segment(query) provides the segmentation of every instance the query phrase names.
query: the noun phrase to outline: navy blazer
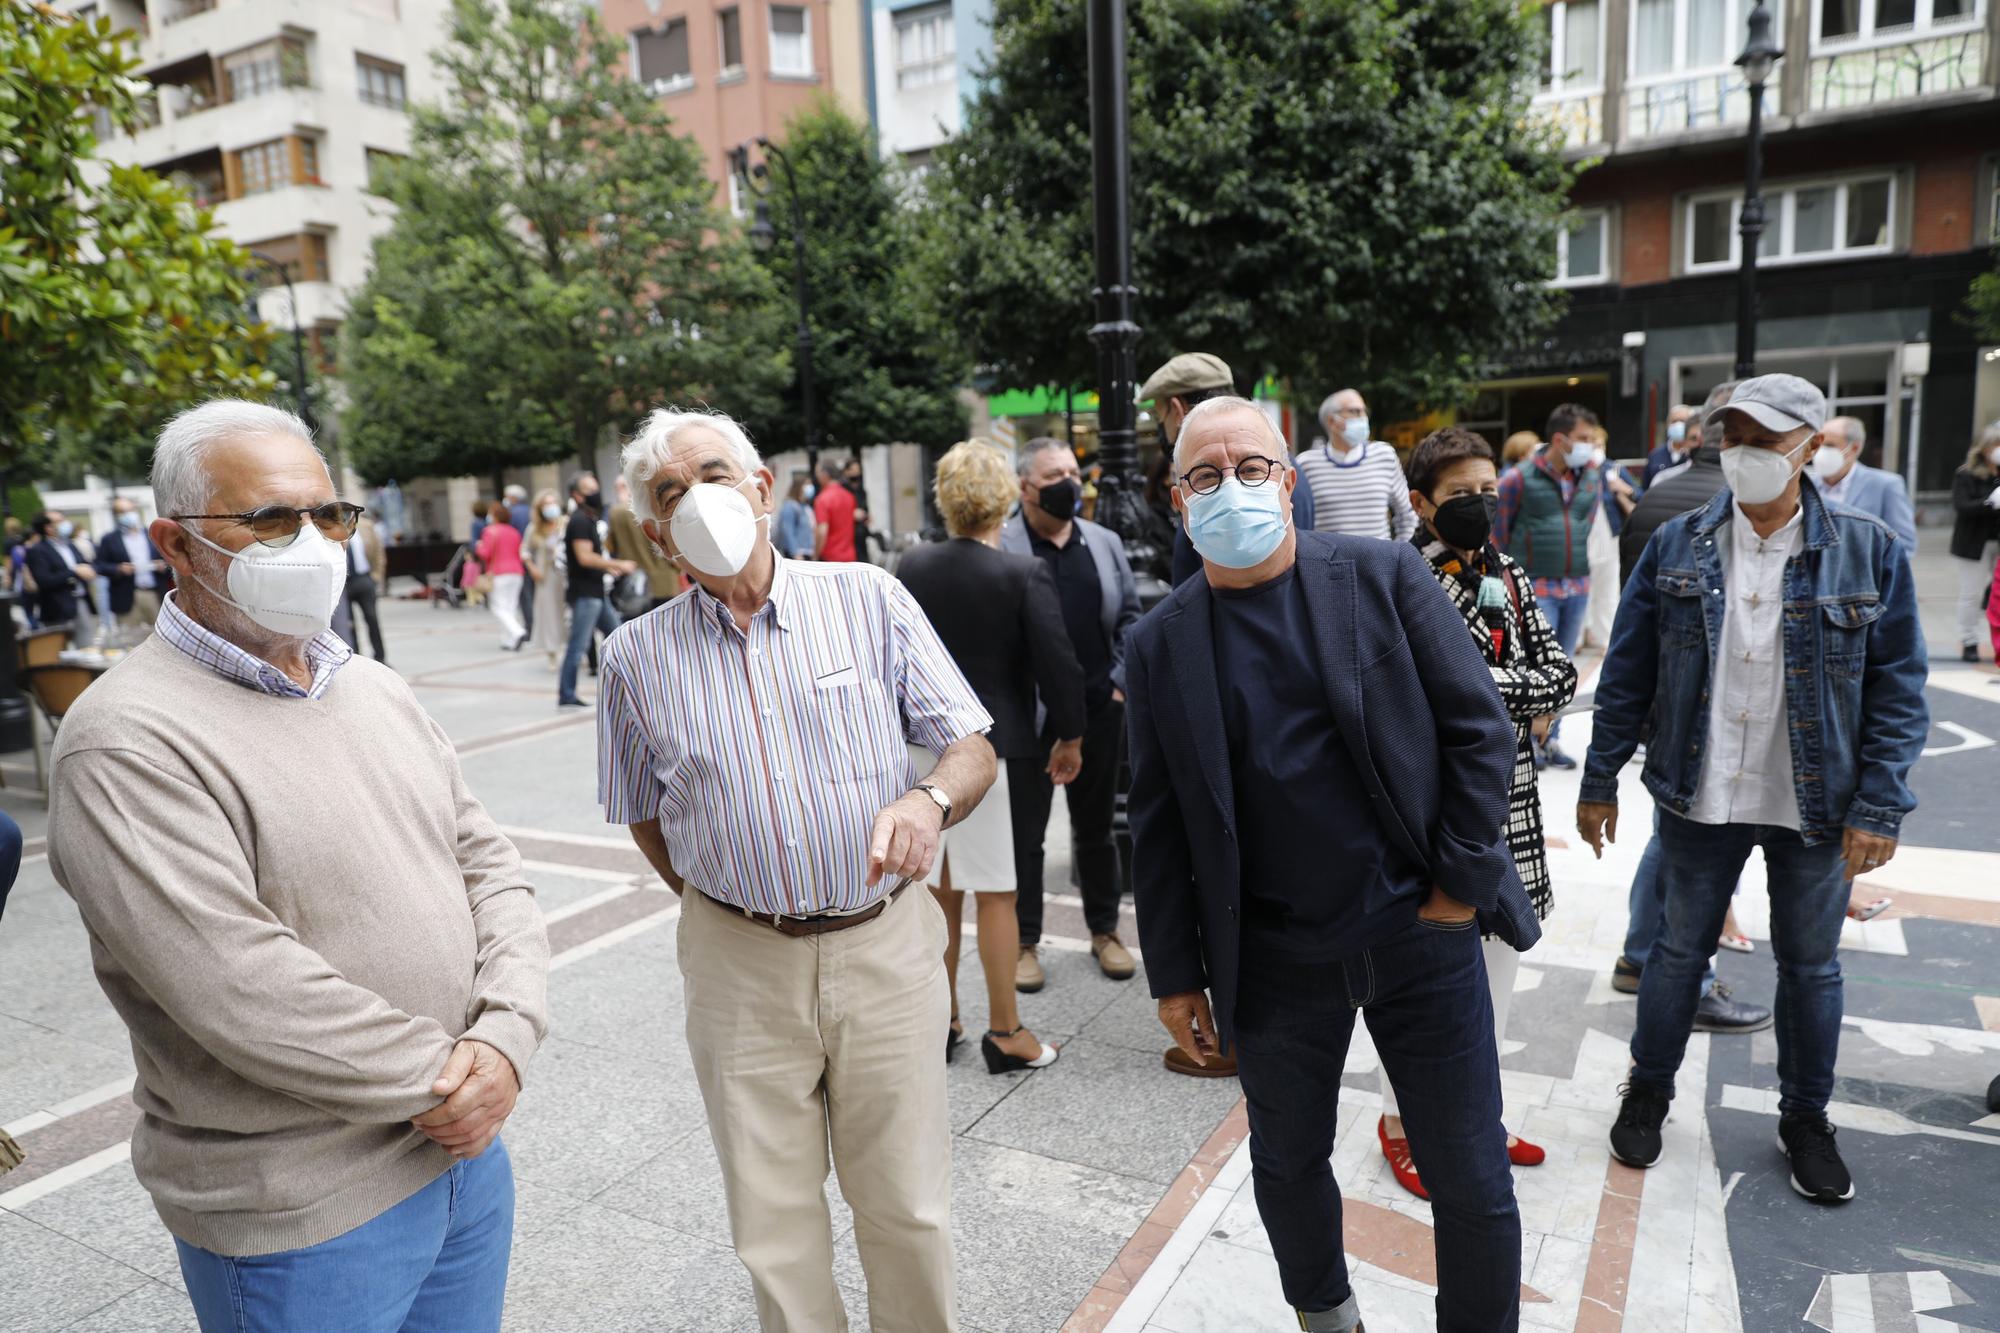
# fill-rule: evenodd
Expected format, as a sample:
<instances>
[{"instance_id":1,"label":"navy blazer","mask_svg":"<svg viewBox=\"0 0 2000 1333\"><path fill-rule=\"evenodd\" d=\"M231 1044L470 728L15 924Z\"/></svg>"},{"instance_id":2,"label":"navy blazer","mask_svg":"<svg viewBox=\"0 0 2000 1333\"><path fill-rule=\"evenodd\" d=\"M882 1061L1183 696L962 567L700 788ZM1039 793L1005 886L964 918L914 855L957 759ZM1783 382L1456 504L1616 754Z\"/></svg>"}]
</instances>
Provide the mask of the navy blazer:
<instances>
[{"instance_id":1,"label":"navy blazer","mask_svg":"<svg viewBox=\"0 0 2000 1333\"><path fill-rule=\"evenodd\" d=\"M94 566L101 575L109 579L109 607L112 614L121 616L130 612L135 602L136 575L117 573L117 565L125 563L138 563L138 559L128 555L125 530L114 528L97 542L99 565ZM156 547L152 546L149 535L142 530L136 535L142 549L139 557L149 561L161 558ZM155 591L163 595L173 587L173 576L170 569L154 572Z\"/></svg>"},{"instance_id":2,"label":"navy blazer","mask_svg":"<svg viewBox=\"0 0 2000 1333\"><path fill-rule=\"evenodd\" d=\"M1307 532L1298 535L1298 562L1332 713L1385 832L1447 895L1479 910L1481 928L1525 950L1541 931L1504 839L1517 739L1490 672L1462 617L1413 545L1404 542ZM1134 627L1127 642L1127 719L1132 775L1129 806L1138 928L1151 991L1155 997L1208 989L1221 1037L1232 1039L1239 968L1241 877L1232 773L1217 681L1208 583L1196 577L1185 582Z\"/></svg>"}]
</instances>

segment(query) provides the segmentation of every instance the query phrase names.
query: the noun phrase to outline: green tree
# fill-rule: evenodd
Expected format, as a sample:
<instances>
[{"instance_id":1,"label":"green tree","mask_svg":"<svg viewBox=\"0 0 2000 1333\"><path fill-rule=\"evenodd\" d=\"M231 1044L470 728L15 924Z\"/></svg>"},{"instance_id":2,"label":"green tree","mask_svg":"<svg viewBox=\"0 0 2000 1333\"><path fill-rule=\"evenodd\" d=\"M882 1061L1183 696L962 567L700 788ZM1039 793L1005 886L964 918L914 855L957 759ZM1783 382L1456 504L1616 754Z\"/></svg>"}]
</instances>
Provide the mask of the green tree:
<instances>
[{"instance_id":1,"label":"green tree","mask_svg":"<svg viewBox=\"0 0 2000 1333\"><path fill-rule=\"evenodd\" d=\"M2000 247L1995 248L1995 270L1977 277L1972 282L1960 320L1974 330L1977 337L1984 342L2000 342Z\"/></svg>"},{"instance_id":2,"label":"green tree","mask_svg":"<svg viewBox=\"0 0 2000 1333\"><path fill-rule=\"evenodd\" d=\"M963 439L968 419L957 392L970 369L951 339L934 325L912 269L914 216L904 205L903 184L877 154L871 130L825 98L789 122L778 147L797 174L798 210L781 160L771 158L766 203L776 236L763 261L794 324L794 234L800 209L805 219L808 308L812 334L816 413L827 448L847 452L868 444L902 441L944 447ZM798 383L792 379L772 417L750 423L761 446L774 450L803 448L803 409Z\"/></svg>"},{"instance_id":3,"label":"green tree","mask_svg":"<svg viewBox=\"0 0 2000 1333\"><path fill-rule=\"evenodd\" d=\"M1506 0L1131 0L1129 22L1132 206L1141 374L1177 351L1210 350L1227 359L1242 383L1273 373L1309 397L1349 382L1368 391L1382 413L1450 401L1486 358L1524 341L1560 313L1559 297L1546 287L1571 176L1552 137L1530 115L1531 72L1542 57L1532 7ZM928 179L927 285L985 366L1014 386L1092 383L1092 217L1085 0L995 0L995 57L961 136L942 149Z\"/></svg>"},{"instance_id":4,"label":"green tree","mask_svg":"<svg viewBox=\"0 0 2000 1333\"><path fill-rule=\"evenodd\" d=\"M716 211L697 148L674 132L661 106L619 68L626 48L586 9L544 0L454 0L448 38L436 58L445 88L442 104L414 111L410 157L384 172L383 187L399 208L393 227L376 242L372 275L351 299L342 357L348 461L369 481L416 475L490 474L506 467L592 455L609 432L663 401L706 400L731 411L762 410L790 373L765 273Z\"/></svg>"},{"instance_id":5,"label":"green tree","mask_svg":"<svg viewBox=\"0 0 2000 1333\"><path fill-rule=\"evenodd\" d=\"M137 62L106 17L81 22L26 0L0 0L0 300L0 471L32 471L57 458L89 466L143 470L151 431L170 412L213 394L267 395L275 380L262 366L270 333L248 313L247 261L239 247L213 233L213 218L176 186L141 169L97 163L99 114L121 129L134 126L141 84L130 76Z\"/></svg>"}]
</instances>

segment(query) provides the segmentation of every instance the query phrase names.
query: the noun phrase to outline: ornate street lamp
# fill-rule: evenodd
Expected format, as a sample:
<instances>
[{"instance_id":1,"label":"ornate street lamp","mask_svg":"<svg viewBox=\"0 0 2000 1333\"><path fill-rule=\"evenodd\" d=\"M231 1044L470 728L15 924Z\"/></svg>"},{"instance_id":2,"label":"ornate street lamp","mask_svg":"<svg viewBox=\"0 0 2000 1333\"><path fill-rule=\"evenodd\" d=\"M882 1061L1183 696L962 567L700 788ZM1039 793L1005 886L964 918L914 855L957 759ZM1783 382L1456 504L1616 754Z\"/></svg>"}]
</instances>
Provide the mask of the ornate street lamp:
<instances>
[{"instance_id":1,"label":"ornate street lamp","mask_svg":"<svg viewBox=\"0 0 2000 1333\"><path fill-rule=\"evenodd\" d=\"M758 148L784 168L792 203L795 293L797 306L796 361L809 472L816 477L820 445L816 416L812 355L813 341L809 320L806 260L806 223L795 172L784 152L762 135L753 141ZM776 243L776 232L770 220L767 198L770 188L770 175L767 163L749 164L750 143L730 151L731 171L756 198L753 221L747 235L754 249L767 254Z\"/></svg>"},{"instance_id":2,"label":"ornate street lamp","mask_svg":"<svg viewBox=\"0 0 2000 1333\"><path fill-rule=\"evenodd\" d=\"M1734 63L1742 70L1750 100L1744 199L1739 215L1740 257L1739 268L1735 376L1738 380L1755 375L1757 303L1757 266L1759 246L1766 223L1761 187L1763 91L1774 64L1784 53L1772 37L1772 18L1764 0L1757 0L1747 20L1748 38L1745 48Z\"/></svg>"}]
</instances>

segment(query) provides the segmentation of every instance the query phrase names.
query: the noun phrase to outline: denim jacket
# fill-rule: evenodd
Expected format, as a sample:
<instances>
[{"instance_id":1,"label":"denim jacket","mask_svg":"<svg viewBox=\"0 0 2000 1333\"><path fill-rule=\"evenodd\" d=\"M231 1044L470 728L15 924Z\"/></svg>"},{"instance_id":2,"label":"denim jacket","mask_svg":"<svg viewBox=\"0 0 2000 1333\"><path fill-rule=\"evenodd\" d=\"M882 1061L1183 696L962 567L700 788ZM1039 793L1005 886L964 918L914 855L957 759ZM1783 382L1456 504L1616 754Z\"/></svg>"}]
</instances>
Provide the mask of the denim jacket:
<instances>
[{"instance_id":1,"label":"denim jacket","mask_svg":"<svg viewBox=\"0 0 2000 1333\"><path fill-rule=\"evenodd\" d=\"M1791 759L1803 839L1809 845L1840 836L1842 826L1893 838L1916 801L1906 779L1928 735L1927 657L1908 554L1894 532L1873 517L1827 504L1810 484L1801 487L1803 551L1787 563L1784 576L1783 675ZM1651 728L1642 780L1660 805L1685 817L1702 774L1709 719L1709 688L1724 616L1723 523L1742 520L1726 487L1702 508L1669 520L1650 540L1625 587L1596 692L1596 714L1580 797L1586 801L1616 803L1618 772L1632 756L1650 717Z\"/></svg>"}]
</instances>

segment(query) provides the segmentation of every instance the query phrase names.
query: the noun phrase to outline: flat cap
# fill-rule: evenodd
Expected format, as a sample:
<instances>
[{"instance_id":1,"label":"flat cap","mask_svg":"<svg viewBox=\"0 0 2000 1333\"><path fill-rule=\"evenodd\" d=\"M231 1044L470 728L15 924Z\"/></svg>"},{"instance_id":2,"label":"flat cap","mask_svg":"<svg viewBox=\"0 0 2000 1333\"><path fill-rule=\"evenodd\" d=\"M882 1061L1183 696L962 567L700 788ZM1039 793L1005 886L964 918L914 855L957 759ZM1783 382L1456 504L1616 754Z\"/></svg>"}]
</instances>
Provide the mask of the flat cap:
<instances>
[{"instance_id":1,"label":"flat cap","mask_svg":"<svg viewBox=\"0 0 2000 1333\"><path fill-rule=\"evenodd\" d=\"M1146 402L1201 391L1234 389L1234 382L1228 366L1220 358L1208 353L1184 353L1175 356L1153 373L1138 390L1137 401Z\"/></svg>"}]
</instances>

